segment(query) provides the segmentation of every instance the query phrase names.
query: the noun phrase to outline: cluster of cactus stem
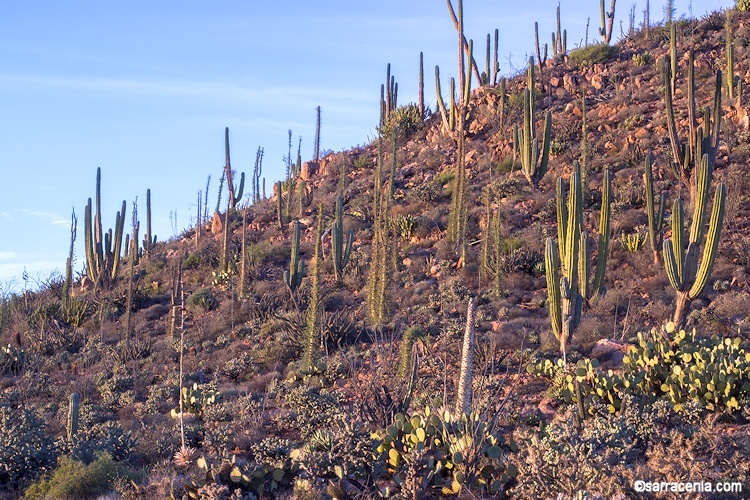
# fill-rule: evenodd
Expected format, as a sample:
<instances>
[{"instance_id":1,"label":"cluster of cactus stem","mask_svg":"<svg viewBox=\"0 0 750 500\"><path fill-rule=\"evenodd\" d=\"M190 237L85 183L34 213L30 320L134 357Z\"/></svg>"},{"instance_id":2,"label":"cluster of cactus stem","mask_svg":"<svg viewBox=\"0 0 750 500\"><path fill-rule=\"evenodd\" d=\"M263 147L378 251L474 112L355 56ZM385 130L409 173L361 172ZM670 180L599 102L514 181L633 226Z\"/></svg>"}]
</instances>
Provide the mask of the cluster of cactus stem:
<instances>
[{"instance_id":1,"label":"cluster of cactus stem","mask_svg":"<svg viewBox=\"0 0 750 500\"><path fill-rule=\"evenodd\" d=\"M734 42L731 27L731 9L727 9L726 16L725 38L726 40L726 72L727 94L730 101L736 101L735 103L738 108L741 106L742 84L742 78L735 75L734 66Z\"/></svg>"},{"instance_id":2,"label":"cluster of cactus stem","mask_svg":"<svg viewBox=\"0 0 750 500\"><path fill-rule=\"evenodd\" d=\"M349 261L354 237L354 233L352 229L349 230L346 244L344 244L343 206L343 200L341 196L338 196L336 202L334 223L331 229L331 252L336 280L340 281L343 277L343 272Z\"/></svg>"},{"instance_id":3,"label":"cluster of cactus stem","mask_svg":"<svg viewBox=\"0 0 750 500\"><path fill-rule=\"evenodd\" d=\"M567 52L567 30L563 30L561 27L561 22L560 5L558 4L556 11L556 33L552 32L552 41L553 57L557 58L557 57L565 55ZM546 43L545 45L545 60L546 58Z\"/></svg>"},{"instance_id":4,"label":"cluster of cactus stem","mask_svg":"<svg viewBox=\"0 0 750 500\"><path fill-rule=\"evenodd\" d=\"M648 238L653 254L654 263L658 265L660 261L664 223L664 218L666 203L666 193L660 193L658 207L655 206L655 197L652 167L652 159L651 155L647 155L645 161L645 171L643 175L646 193L646 201L648 224Z\"/></svg>"},{"instance_id":5,"label":"cluster of cactus stem","mask_svg":"<svg viewBox=\"0 0 750 500\"><path fill-rule=\"evenodd\" d=\"M530 57L527 75L527 87L524 91L524 105L523 112L524 128L516 133L520 151L522 170L526 178L534 187L538 187L540 181L548 169L549 151L552 132L552 116L550 110L546 112L541 149L539 143L539 136L535 126L534 107L535 85L533 57Z\"/></svg>"},{"instance_id":6,"label":"cluster of cactus stem","mask_svg":"<svg viewBox=\"0 0 750 500\"><path fill-rule=\"evenodd\" d=\"M312 369L321 355L320 348L320 310L321 306L320 289L320 271L322 256L323 212L323 205L321 202L318 213L318 224L315 239L314 262L311 277L311 289L310 298L307 311L307 322L305 334L305 342L302 361L303 369Z\"/></svg>"},{"instance_id":7,"label":"cluster of cactus stem","mask_svg":"<svg viewBox=\"0 0 750 500\"><path fill-rule=\"evenodd\" d=\"M448 108L443 100L440 82L439 66L435 66L436 92L437 105L440 111L445 131L452 132L456 130L457 122L465 120L466 109L468 105L471 91L471 76L473 68L479 82L483 81L473 57L473 40L466 41L463 30L463 3L459 0L457 17L449 0L448 2L449 12L459 35L458 48L458 73L459 77L458 86L461 93L460 100L456 96L456 83L454 79L450 78L449 103ZM469 63L467 68L464 55L468 57Z\"/></svg>"},{"instance_id":8,"label":"cluster of cactus stem","mask_svg":"<svg viewBox=\"0 0 750 500\"><path fill-rule=\"evenodd\" d=\"M557 185L557 196L558 244L551 238L547 238L545 252L545 265L549 308L553 333L560 342L562 357L566 357L567 347L580 320L582 309L585 303L604 292L604 281L609 243L610 222L611 182L609 170L605 170L603 179L597 254L597 263L592 284L589 277L591 265L588 244L588 235L583 229L583 198L579 166L576 162L574 171L571 176L567 207L564 198L564 180L559 177Z\"/></svg>"},{"instance_id":9,"label":"cluster of cactus stem","mask_svg":"<svg viewBox=\"0 0 750 500\"><path fill-rule=\"evenodd\" d=\"M114 232L111 228L107 233L103 233L102 226L101 201L101 169L98 167L96 181L96 212L93 213L91 197L87 201L84 218L86 269L88 277L96 284L105 284L112 280L116 279L118 273L124 228L124 224L126 208L126 203L123 199L121 210L117 212Z\"/></svg>"},{"instance_id":10,"label":"cluster of cactus stem","mask_svg":"<svg viewBox=\"0 0 750 500\"><path fill-rule=\"evenodd\" d=\"M479 81L481 85L486 87L495 85L499 71L499 62L498 58L499 52L499 31L497 28L494 33L494 47L491 51L491 45L492 39L490 34L488 32L486 39L486 44L485 71L482 72L479 77Z\"/></svg>"},{"instance_id":11,"label":"cluster of cactus stem","mask_svg":"<svg viewBox=\"0 0 750 500\"><path fill-rule=\"evenodd\" d=\"M290 290L294 291L301 285L304 274L304 263L300 258L300 233L301 233L299 221L295 221L293 225L291 247L291 253L289 270L285 271L283 278L285 283Z\"/></svg>"},{"instance_id":12,"label":"cluster of cactus stem","mask_svg":"<svg viewBox=\"0 0 750 500\"><path fill-rule=\"evenodd\" d=\"M232 210L236 209L237 202L242 198L244 190L245 176L244 172L241 173L240 184L237 190L234 189L233 175L230 158L229 135L229 131L228 127L225 127L225 159L224 176L227 186L229 198L229 209Z\"/></svg>"},{"instance_id":13,"label":"cluster of cactus stem","mask_svg":"<svg viewBox=\"0 0 750 500\"><path fill-rule=\"evenodd\" d=\"M701 294L708 281L718 249L725 209L726 191L723 184L718 184L715 191L714 200L707 230L704 226L710 188L712 172L708 154L704 154L698 172L696 184L696 196L693 202L693 216L688 242L685 241L683 206L679 198L675 199L672 211L672 238L665 240L663 245L664 261L668 279L677 293L677 299L673 322L680 328L684 327L691 302ZM705 243L699 265L699 250L705 238Z\"/></svg>"},{"instance_id":14,"label":"cluster of cactus stem","mask_svg":"<svg viewBox=\"0 0 750 500\"><path fill-rule=\"evenodd\" d=\"M535 44L535 48L540 75L542 74L542 70L546 65L548 54L548 46L545 42L543 52L541 49L539 39L538 22L534 22ZM554 38L554 32L553 34L553 49L556 53L556 48Z\"/></svg>"},{"instance_id":15,"label":"cluster of cactus stem","mask_svg":"<svg viewBox=\"0 0 750 500\"><path fill-rule=\"evenodd\" d=\"M612 36L614 21L616 0L611 0L609 12L605 8L605 0L600 0L600 8L601 26L599 29L599 33L604 43L609 44L611 40Z\"/></svg>"},{"instance_id":16,"label":"cluster of cactus stem","mask_svg":"<svg viewBox=\"0 0 750 500\"><path fill-rule=\"evenodd\" d=\"M719 146L720 125L722 113L721 106L721 86L722 76L721 71L717 70L715 83L714 104L713 108L707 106L704 111L703 122L701 126L697 125L695 97L695 82L694 51L690 49L689 53L687 85L688 125L688 136L684 140L678 136L673 101L673 94L671 84L672 76L668 65L664 65L665 79L665 99L667 118L667 124L673 156L673 169L675 173L689 189L691 202L695 202L697 184L695 176L703 157L707 155L709 166L709 171L713 171Z\"/></svg>"},{"instance_id":17,"label":"cluster of cactus stem","mask_svg":"<svg viewBox=\"0 0 750 500\"><path fill-rule=\"evenodd\" d=\"M388 62L387 67L386 80L385 84L381 84L380 109L380 119L379 128L382 130L384 126L388 123L391 113L397 109L398 95L398 85L395 80L395 76L391 75L391 66Z\"/></svg>"}]
</instances>

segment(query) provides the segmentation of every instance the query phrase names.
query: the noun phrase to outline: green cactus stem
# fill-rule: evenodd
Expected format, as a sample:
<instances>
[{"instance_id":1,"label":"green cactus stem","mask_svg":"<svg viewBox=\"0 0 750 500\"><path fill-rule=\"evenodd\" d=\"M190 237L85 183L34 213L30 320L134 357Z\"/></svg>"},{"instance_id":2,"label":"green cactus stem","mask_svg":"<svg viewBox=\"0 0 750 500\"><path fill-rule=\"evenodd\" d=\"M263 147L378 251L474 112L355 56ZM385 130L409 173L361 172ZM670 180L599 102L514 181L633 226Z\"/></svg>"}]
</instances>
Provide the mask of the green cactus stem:
<instances>
[{"instance_id":1,"label":"green cactus stem","mask_svg":"<svg viewBox=\"0 0 750 500\"><path fill-rule=\"evenodd\" d=\"M652 166L652 156L647 154L645 162L645 171L643 176L646 190L646 196L648 223L648 235L653 254L654 263L657 265L661 263L660 252L662 244L664 216L666 201L666 193L660 193L658 207L656 210L654 202L655 196L653 183Z\"/></svg>"},{"instance_id":2,"label":"green cactus stem","mask_svg":"<svg viewBox=\"0 0 750 500\"><path fill-rule=\"evenodd\" d=\"M229 131L228 127L225 127L225 159L224 176L227 186L229 198L229 210L235 210L238 201L242 198L244 191L245 176L244 171L241 175L240 184L238 190L235 191L233 180L233 173L230 158L229 135Z\"/></svg>"},{"instance_id":3,"label":"green cactus stem","mask_svg":"<svg viewBox=\"0 0 750 500\"><path fill-rule=\"evenodd\" d=\"M420 52L419 63L419 72L418 95L418 105L421 118L424 119L425 115L424 92L424 71L423 52Z\"/></svg>"},{"instance_id":4,"label":"green cactus stem","mask_svg":"<svg viewBox=\"0 0 750 500\"><path fill-rule=\"evenodd\" d=\"M78 431L79 417L79 409L80 399L78 393L73 392L70 396L67 426L67 436L69 441L73 441L74 438Z\"/></svg>"},{"instance_id":5,"label":"green cactus stem","mask_svg":"<svg viewBox=\"0 0 750 500\"><path fill-rule=\"evenodd\" d=\"M697 123L695 97L694 54L692 48L689 52L687 87L688 111L688 127L687 136L684 140L678 136L674 109L672 88L669 83L672 78L669 66L664 65L665 100L667 119L667 124L673 156L673 169L675 173L689 190L691 203L695 203L697 182L695 176L704 155L708 157L709 173L713 171L719 146L720 126L722 113L721 106L721 98L722 74L719 69L716 73L713 108L705 107L703 123L699 127Z\"/></svg>"},{"instance_id":6,"label":"green cactus stem","mask_svg":"<svg viewBox=\"0 0 750 500\"><path fill-rule=\"evenodd\" d=\"M344 245L343 207L343 199L339 195L336 202L334 223L331 232L332 252L332 257L336 279L340 281L343 277L343 272L349 260L351 253L352 245L354 238L354 233L352 229L349 230L347 243Z\"/></svg>"},{"instance_id":7,"label":"green cactus stem","mask_svg":"<svg viewBox=\"0 0 750 500\"><path fill-rule=\"evenodd\" d=\"M301 284L304 273L304 262L299 258L300 246L300 225L299 221L295 221L293 225L291 248L291 254L289 270L284 272L284 280L289 289L294 292Z\"/></svg>"},{"instance_id":8,"label":"green cactus stem","mask_svg":"<svg viewBox=\"0 0 750 500\"><path fill-rule=\"evenodd\" d=\"M605 10L605 0L600 0L601 27L599 29L599 33L602 37L604 43L609 44L611 40L614 20L616 0L611 0L609 12Z\"/></svg>"},{"instance_id":9,"label":"green cactus stem","mask_svg":"<svg viewBox=\"0 0 750 500\"><path fill-rule=\"evenodd\" d=\"M539 140L534 121L534 93L535 85L533 56L529 60L527 89L524 90L524 128L520 135L521 145L521 157L522 171L529 182L536 188L548 169L549 153L551 137L552 123L551 111L546 111L541 150L539 146Z\"/></svg>"}]
</instances>

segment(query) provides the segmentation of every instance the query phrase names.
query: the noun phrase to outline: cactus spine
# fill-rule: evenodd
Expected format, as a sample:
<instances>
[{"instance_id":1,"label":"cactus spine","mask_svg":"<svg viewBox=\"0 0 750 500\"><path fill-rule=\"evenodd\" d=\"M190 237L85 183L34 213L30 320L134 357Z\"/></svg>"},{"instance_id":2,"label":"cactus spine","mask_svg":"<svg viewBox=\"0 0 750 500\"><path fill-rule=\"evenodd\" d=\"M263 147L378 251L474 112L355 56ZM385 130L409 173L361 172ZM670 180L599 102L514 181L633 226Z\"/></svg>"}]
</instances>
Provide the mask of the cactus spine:
<instances>
[{"instance_id":1,"label":"cactus spine","mask_svg":"<svg viewBox=\"0 0 750 500\"><path fill-rule=\"evenodd\" d=\"M294 291L301 285L304 272L304 266L303 261L299 258L300 244L300 225L299 221L295 221L293 225L291 248L291 254L289 270L284 272L284 280L290 291Z\"/></svg>"},{"instance_id":2,"label":"cactus spine","mask_svg":"<svg viewBox=\"0 0 750 500\"><path fill-rule=\"evenodd\" d=\"M341 281L344 269L348 263L350 256L354 237L354 233L352 229L348 230L348 242L344 246L343 205L343 199L339 195L336 202L334 223L331 231L332 249L331 251L336 279Z\"/></svg>"},{"instance_id":3,"label":"cactus spine","mask_svg":"<svg viewBox=\"0 0 750 500\"><path fill-rule=\"evenodd\" d=\"M92 201L90 197L85 209L84 220L86 266L88 277L96 284L106 284L117 277L122 246L122 240L126 207L126 203L123 199L121 211L117 212L114 231L110 229L106 234L102 231L101 198L101 169L98 167L96 186L96 213L92 213Z\"/></svg>"},{"instance_id":4,"label":"cactus spine","mask_svg":"<svg viewBox=\"0 0 750 500\"><path fill-rule=\"evenodd\" d=\"M652 156L647 154L645 162L645 171L643 176L646 190L646 196L648 223L648 230L649 240L653 253L654 263L658 265L660 262L660 252L663 234L662 235L666 200L666 193L660 193L658 209L655 210L654 199L654 191L652 169Z\"/></svg>"},{"instance_id":5,"label":"cactus spine","mask_svg":"<svg viewBox=\"0 0 750 500\"><path fill-rule=\"evenodd\" d=\"M475 341L475 331L474 327L475 309L476 303L473 297L468 300L467 317L462 349L461 366L458 385L458 390L456 404L456 412L466 414L471 413L472 387L473 352Z\"/></svg>"},{"instance_id":6,"label":"cactus spine","mask_svg":"<svg viewBox=\"0 0 750 500\"><path fill-rule=\"evenodd\" d=\"M67 436L69 441L72 441L77 433L78 429L79 419L79 409L80 399L78 393L73 392L70 396L68 416L67 425Z\"/></svg>"},{"instance_id":7,"label":"cactus spine","mask_svg":"<svg viewBox=\"0 0 750 500\"><path fill-rule=\"evenodd\" d=\"M684 220L682 203L679 198L674 201L672 216L672 239L665 239L663 246L665 267L669 281L677 293L677 299L673 322L680 328L684 327L691 302L701 294L709 278L718 249L725 209L726 191L723 184L717 184L712 211L707 232L704 230L705 212L708 201L711 177L708 155L704 155L700 165L697 182L697 195L694 205L694 211L687 249L684 245ZM701 260L698 265L698 252L705 235L705 243Z\"/></svg>"},{"instance_id":8,"label":"cactus spine","mask_svg":"<svg viewBox=\"0 0 750 500\"><path fill-rule=\"evenodd\" d=\"M667 123L673 155L673 169L684 185L689 188L691 203L695 202L697 183L695 175L704 155L708 156L709 177L714 168L719 145L719 141L721 117L721 88L722 74L719 69L716 73L714 100L714 107L705 107L703 125L697 127L695 96L694 55L692 48L689 53L688 72L688 137L684 140L679 137L677 133L674 109L669 66L665 65L665 99L667 118Z\"/></svg>"},{"instance_id":9,"label":"cactus spine","mask_svg":"<svg viewBox=\"0 0 750 500\"><path fill-rule=\"evenodd\" d=\"M560 342L561 352L565 359L568 345L579 322L583 306L589 300L603 293L609 242L610 222L611 182L609 170L605 170L603 179L596 270L594 274L593 284L589 285L590 263L587 232L583 231L583 206L580 167L576 162L575 170L571 176L567 207L564 202L564 183L560 177L557 186L558 230L558 246L551 237L547 239L545 249L545 262L549 309L553 333Z\"/></svg>"},{"instance_id":10,"label":"cactus spine","mask_svg":"<svg viewBox=\"0 0 750 500\"><path fill-rule=\"evenodd\" d=\"M616 0L611 0L610 6L610 10L606 12L605 5L605 0L600 0L600 4L601 26L598 33L603 37L603 43L609 44L611 40L614 20Z\"/></svg>"},{"instance_id":11,"label":"cactus spine","mask_svg":"<svg viewBox=\"0 0 750 500\"><path fill-rule=\"evenodd\" d=\"M541 151L539 145L539 140L534 121L534 93L535 85L533 56L529 60L527 89L524 90L524 128L520 135L522 171L527 179L534 187L538 187L539 182L548 169L549 151L551 138L552 118L551 111L546 112Z\"/></svg>"}]
</instances>

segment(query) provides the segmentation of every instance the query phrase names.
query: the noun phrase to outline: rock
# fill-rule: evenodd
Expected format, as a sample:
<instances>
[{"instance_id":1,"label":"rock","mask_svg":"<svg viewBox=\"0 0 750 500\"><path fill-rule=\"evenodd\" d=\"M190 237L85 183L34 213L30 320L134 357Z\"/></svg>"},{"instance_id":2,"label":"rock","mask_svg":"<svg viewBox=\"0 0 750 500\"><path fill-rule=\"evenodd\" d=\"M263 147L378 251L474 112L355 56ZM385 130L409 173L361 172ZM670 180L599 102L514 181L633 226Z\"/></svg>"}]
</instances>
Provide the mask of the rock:
<instances>
[{"instance_id":1,"label":"rock","mask_svg":"<svg viewBox=\"0 0 750 500\"><path fill-rule=\"evenodd\" d=\"M551 77L549 81L550 86L554 87L555 88L562 86L563 82L562 81L559 77Z\"/></svg>"},{"instance_id":2,"label":"rock","mask_svg":"<svg viewBox=\"0 0 750 500\"><path fill-rule=\"evenodd\" d=\"M556 413L557 406L559 406L560 402L551 398L543 398L540 402L538 406L539 411L547 418L553 418Z\"/></svg>"},{"instance_id":3,"label":"rock","mask_svg":"<svg viewBox=\"0 0 750 500\"><path fill-rule=\"evenodd\" d=\"M212 219L211 226L211 233L215 236L223 233L224 221L223 216L219 212L215 212Z\"/></svg>"},{"instance_id":4,"label":"rock","mask_svg":"<svg viewBox=\"0 0 750 500\"><path fill-rule=\"evenodd\" d=\"M615 365L621 364L624 356L628 349L628 345L622 342L610 339L600 339L591 351L591 358L595 358L602 362L608 362Z\"/></svg>"},{"instance_id":5,"label":"rock","mask_svg":"<svg viewBox=\"0 0 750 500\"><path fill-rule=\"evenodd\" d=\"M308 180L312 178L318 171L319 167L319 163L311 160L312 161L304 162L302 165L300 173L300 177L304 180Z\"/></svg>"},{"instance_id":6,"label":"rock","mask_svg":"<svg viewBox=\"0 0 750 500\"><path fill-rule=\"evenodd\" d=\"M595 89L599 90L603 88L604 86L604 80L601 74L594 74L591 79L591 84Z\"/></svg>"}]
</instances>

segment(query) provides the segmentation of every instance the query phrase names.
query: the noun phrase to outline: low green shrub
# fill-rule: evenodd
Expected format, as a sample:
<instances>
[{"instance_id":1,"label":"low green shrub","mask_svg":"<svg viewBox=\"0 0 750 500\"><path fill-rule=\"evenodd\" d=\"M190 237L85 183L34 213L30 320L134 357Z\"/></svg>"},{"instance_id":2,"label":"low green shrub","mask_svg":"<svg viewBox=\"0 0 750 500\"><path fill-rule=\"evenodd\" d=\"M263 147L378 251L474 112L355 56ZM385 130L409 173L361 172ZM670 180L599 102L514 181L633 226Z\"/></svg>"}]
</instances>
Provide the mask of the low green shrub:
<instances>
[{"instance_id":1,"label":"low green shrub","mask_svg":"<svg viewBox=\"0 0 750 500\"><path fill-rule=\"evenodd\" d=\"M591 64L602 64L613 58L616 53L616 49L608 44L604 43L599 43L601 44L590 45L574 50L570 52L570 59L578 65Z\"/></svg>"},{"instance_id":2,"label":"low green shrub","mask_svg":"<svg viewBox=\"0 0 750 500\"><path fill-rule=\"evenodd\" d=\"M30 486L25 492L25 498L34 499L57 498L94 498L102 495L110 491L116 478L128 475L125 467L115 462L108 453L100 453L94 461L88 465L67 456L60 457L58 466L51 475Z\"/></svg>"}]
</instances>

